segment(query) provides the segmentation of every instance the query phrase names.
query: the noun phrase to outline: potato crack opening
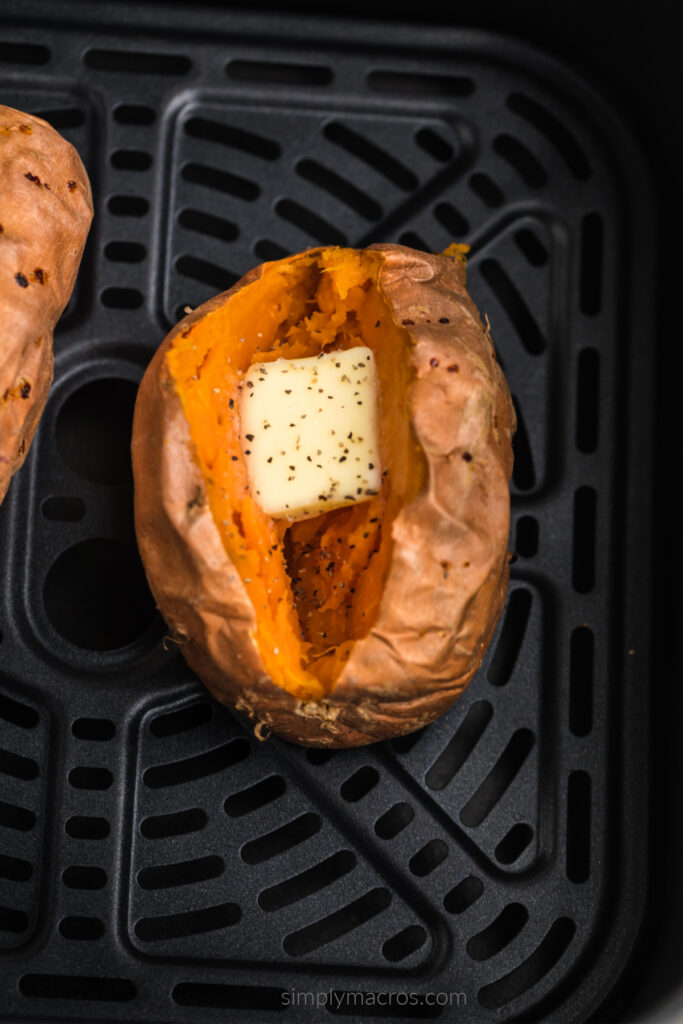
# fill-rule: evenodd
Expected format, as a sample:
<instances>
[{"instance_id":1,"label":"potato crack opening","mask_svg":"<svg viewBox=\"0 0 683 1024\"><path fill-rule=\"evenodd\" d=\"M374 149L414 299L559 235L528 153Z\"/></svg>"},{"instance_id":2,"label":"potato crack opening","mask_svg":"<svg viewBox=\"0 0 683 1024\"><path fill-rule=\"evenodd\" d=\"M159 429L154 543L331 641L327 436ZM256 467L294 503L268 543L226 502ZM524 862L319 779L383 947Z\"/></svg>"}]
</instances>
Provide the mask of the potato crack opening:
<instances>
[{"instance_id":1,"label":"potato crack opening","mask_svg":"<svg viewBox=\"0 0 683 1024\"><path fill-rule=\"evenodd\" d=\"M188 422L212 512L226 550L243 581L254 611L254 639L267 672L275 683L302 699L318 699L333 689L355 644L367 635L377 618L391 559L393 520L421 488L426 473L424 459L410 427L409 397L412 375L408 332L395 322L377 280L383 257L374 252L329 247L265 265L261 275L195 322L190 332L179 330L166 358ZM383 474L380 490L366 500L293 523L269 517L252 491L241 441L240 406L249 368L281 359L297 359L364 345L372 350L378 381L379 446Z\"/></svg>"}]
</instances>

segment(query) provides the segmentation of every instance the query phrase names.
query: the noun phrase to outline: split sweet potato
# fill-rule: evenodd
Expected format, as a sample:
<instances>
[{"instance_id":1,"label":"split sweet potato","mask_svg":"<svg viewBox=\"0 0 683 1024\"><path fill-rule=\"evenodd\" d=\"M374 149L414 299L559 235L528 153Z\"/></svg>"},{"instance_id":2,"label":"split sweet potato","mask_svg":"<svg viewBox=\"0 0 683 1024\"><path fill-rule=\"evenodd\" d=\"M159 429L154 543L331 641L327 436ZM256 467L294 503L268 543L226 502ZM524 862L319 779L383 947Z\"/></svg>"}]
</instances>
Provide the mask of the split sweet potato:
<instances>
[{"instance_id":1,"label":"split sweet potato","mask_svg":"<svg viewBox=\"0 0 683 1024\"><path fill-rule=\"evenodd\" d=\"M133 435L136 528L141 554L156 601L183 653L213 695L255 723L259 736L271 730L299 744L350 747L413 731L438 716L460 695L480 663L504 603L508 578L509 483L515 415L489 334L466 291L462 254L437 256L390 244L365 249L321 248L263 265L183 319L169 334L144 375L136 406ZM373 352L378 377L379 431L383 473L380 491L363 502L296 522L269 517L252 492L241 440L239 392L250 365L363 345Z\"/></svg>"}]
</instances>

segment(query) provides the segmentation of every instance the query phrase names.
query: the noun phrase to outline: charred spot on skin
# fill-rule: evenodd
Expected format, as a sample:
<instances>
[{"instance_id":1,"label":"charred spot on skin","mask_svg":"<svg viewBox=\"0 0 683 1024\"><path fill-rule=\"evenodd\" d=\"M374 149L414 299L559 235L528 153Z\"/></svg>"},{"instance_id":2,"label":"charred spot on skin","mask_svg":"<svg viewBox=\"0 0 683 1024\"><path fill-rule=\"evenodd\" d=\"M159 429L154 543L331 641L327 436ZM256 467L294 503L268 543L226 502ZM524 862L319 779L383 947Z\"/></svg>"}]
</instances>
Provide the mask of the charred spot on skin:
<instances>
[{"instance_id":1,"label":"charred spot on skin","mask_svg":"<svg viewBox=\"0 0 683 1024\"><path fill-rule=\"evenodd\" d=\"M201 489L198 485L194 497L187 503L186 508L187 515L193 515L205 505L205 498Z\"/></svg>"},{"instance_id":2,"label":"charred spot on skin","mask_svg":"<svg viewBox=\"0 0 683 1024\"><path fill-rule=\"evenodd\" d=\"M450 562L444 560L440 562L443 573L443 578L446 579L448 578L449 571L452 567Z\"/></svg>"},{"instance_id":3,"label":"charred spot on skin","mask_svg":"<svg viewBox=\"0 0 683 1024\"><path fill-rule=\"evenodd\" d=\"M458 372L459 370L459 365L454 363L454 364L449 365L447 368L447 372L452 373Z\"/></svg>"},{"instance_id":4,"label":"charred spot on skin","mask_svg":"<svg viewBox=\"0 0 683 1024\"><path fill-rule=\"evenodd\" d=\"M41 183L40 178L36 175L31 172L25 172L25 177L30 181L37 185L36 186L40 187Z\"/></svg>"},{"instance_id":5,"label":"charred spot on skin","mask_svg":"<svg viewBox=\"0 0 683 1024\"><path fill-rule=\"evenodd\" d=\"M415 323L415 321L411 319L407 318L401 321L402 326L413 326Z\"/></svg>"},{"instance_id":6,"label":"charred spot on skin","mask_svg":"<svg viewBox=\"0 0 683 1024\"><path fill-rule=\"evenodd\" d=\"M449 324L449 318L445 317L441 317L440 319L439 317L439 323L442 324Z\"/></svg>"},{"instance_id":7,"label":"charred spot on skin","mask_svg":"<svg viewBox=\"0 0 683 1024\"><path fill-rule=\"evenodd\" d=\"M28 280L24 274L20 272L16 272L14 279L19 286L23 288L27 288L29 283Z\"/></svg>"},{"instance_id":8,"label":"charred spot on skin","mask_svg":"<svg viewBox=\"0 0 683 1024\"><path fill-rule=\"evenodd\" d=\"M77 182L73 180L69 180L67 183L67 187L69 191L73 191L75 190L77 186Z\"/></svg>"},{"instance_id":9,"label":"charred spot on skin","mask_svg":"<svg viewBox=\"0 0 683 1024\"><path fill-rule=\"evenodd\" d=\"M21 133L28 134L32 134L32 127L28 124L19 124L19 129Z\"/></svg>"},{"instance_id":10,"label":"charred spot on skin","mask_svg":"<svg viewBox=\"0 0 683 1024\"><path fill-rule=\"evenodd\" d=\"M47 278L47 272L40 268L35 268L32 275L34 280L41 285L43 285Z\"/></svg>"},{"instance_id":11,"label":"charred spot on skin","mask_svg":"<svg viewBox=\"0 0 683 1024\"><path fill-rule=\"evenodd\" d=\"M437 358L433 357L430 360L430 366L433 368L437 368L439 365L439 361Z\"/></svg>"},{"instance_id":12,"label":"charred spot on skin","mask_svg":"<svg viewBox=\"0 0 683 1024\"><path fill-rule=\"evenodd\" d=\"M31 391L31 383L22 379L20 382L20 386L19 393L21 398L25 400L29 398Z\"/></svg>"}]
</instances>

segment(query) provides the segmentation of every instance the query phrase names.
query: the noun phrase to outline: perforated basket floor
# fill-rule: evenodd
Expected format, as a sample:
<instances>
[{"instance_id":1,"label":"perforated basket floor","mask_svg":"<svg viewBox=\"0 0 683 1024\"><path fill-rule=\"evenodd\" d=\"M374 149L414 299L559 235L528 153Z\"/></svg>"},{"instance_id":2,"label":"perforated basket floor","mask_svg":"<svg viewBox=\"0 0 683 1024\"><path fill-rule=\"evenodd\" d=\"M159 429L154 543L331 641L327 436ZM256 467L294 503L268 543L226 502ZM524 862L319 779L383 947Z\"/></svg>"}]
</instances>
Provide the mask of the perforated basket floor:
<instances>
[{"instance_id":1,"label":"perforated basket floor","mask_svg":"<svg viewBox=\"0 0 683 1024\"><path fill-rule=\"evenodd\" d=\"M97 211L79 282L56 341L56 381L35 444L0 513L0 1018L171 1022L353 1019L586 1020L619 997L645 904L647 746L647 543L650 443L653 244L649 187L636 146L598 90L535 51L479 32L239 16L207 9L81 5L54 5L10 0L0 11L0 101L46 117L78 147L92 176ZM134 548L129 440L136 385L152 353L185 305L197 305L260 261L322 242L362 244L385 239L438 251L454 240L470 242L469 288L491 327L518 409L511 546L516 552L507 607L482 669L459 703L431 727L393 743L331 754L255 738L205 693L163 634Z\"/></svg>"}]
</instances>

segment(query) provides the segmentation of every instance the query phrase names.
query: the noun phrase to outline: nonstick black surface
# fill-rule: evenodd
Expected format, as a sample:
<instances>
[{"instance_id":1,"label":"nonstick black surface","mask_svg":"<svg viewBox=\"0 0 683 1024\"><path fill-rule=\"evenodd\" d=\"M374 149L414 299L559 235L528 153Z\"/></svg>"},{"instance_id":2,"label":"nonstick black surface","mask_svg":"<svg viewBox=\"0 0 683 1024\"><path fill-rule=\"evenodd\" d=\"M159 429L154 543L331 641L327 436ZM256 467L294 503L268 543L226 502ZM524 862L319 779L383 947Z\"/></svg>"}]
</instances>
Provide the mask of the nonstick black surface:
<instances>
[{"instance_id":1,"label":"nonstick black surface","mask_svg":"<svg viewBox=\"0 0 683 1024\"><path fill-rule=\"evenodd\" d=\"M638 146L601 92L540 52L480 31L242 16L233 11L117 5L69 8L57 22L54 4L11 3L0 12L0 100L46 117L78 147L92 178L97 212L77 288L56 338L56 382L31 455L0 512L0 1019L202 1021L359 1019L580 1020L601 1012L623 985L647 900L647 699L653 229L651 186ZM157 345L186 305L196 306L259 262L316 244L396 241L437 252L453 240L470 242L469 288L491 328L520 416L512 491L512 576L508 604L482 669L459 703L431 727L392 743L330 754L257 739L206 694L165 638L135 550L128 443L137 382Z\"/></svg>"}]
</instances>

